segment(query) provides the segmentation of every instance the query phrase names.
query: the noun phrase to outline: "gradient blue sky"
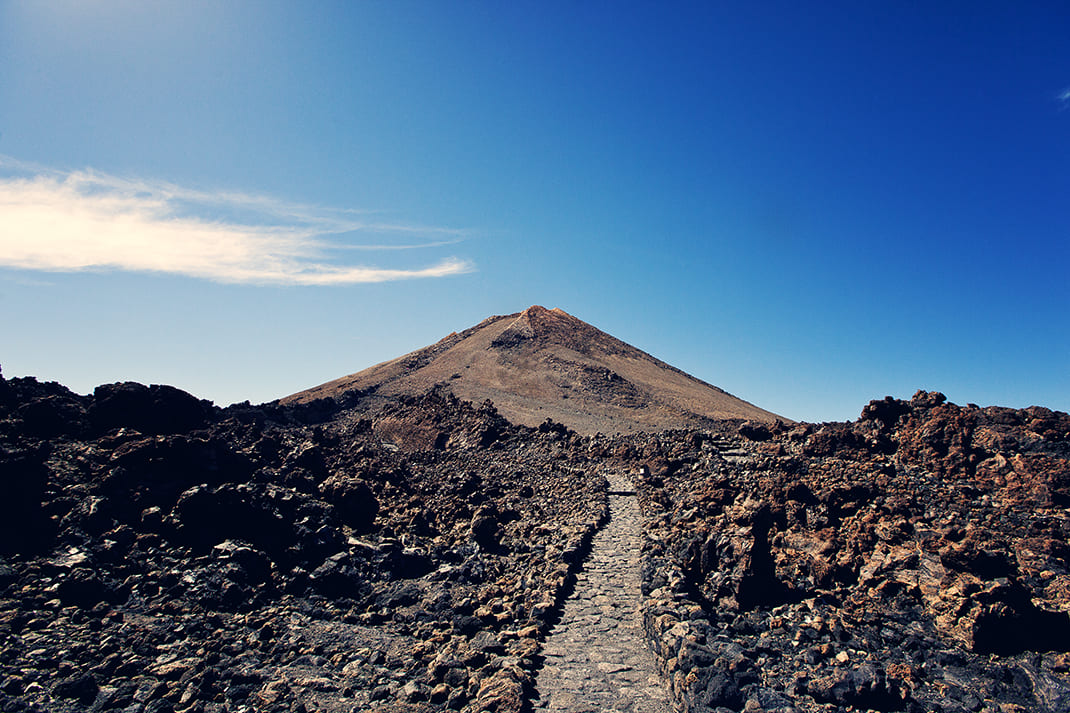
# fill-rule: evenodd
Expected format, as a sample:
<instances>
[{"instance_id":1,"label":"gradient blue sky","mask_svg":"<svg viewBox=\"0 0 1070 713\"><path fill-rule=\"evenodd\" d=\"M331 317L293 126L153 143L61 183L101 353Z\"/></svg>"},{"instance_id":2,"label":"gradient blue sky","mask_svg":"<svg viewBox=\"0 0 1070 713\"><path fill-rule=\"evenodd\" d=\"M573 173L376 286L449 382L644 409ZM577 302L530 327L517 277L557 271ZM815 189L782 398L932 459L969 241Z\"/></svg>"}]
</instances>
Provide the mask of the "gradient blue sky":
<instances>
[{"instance_id":1,"label":"gradient blue sky","mask_svg":"<svg viewBox=\"0 0 1070 713\"><path fill-rule=\"evenodd\" d=\"M605 2L0 2L0 360L5 376L36 375L86 393L99 383L125 379L173 384L220 403L269 400L399 355L490 317L538 304L558 307L748 401L798 420L852 420L869 399L937 388L955 402L1070 409L1070 7L1051 3L753 2L684 4Z\"/></svg>"}]
</instances>

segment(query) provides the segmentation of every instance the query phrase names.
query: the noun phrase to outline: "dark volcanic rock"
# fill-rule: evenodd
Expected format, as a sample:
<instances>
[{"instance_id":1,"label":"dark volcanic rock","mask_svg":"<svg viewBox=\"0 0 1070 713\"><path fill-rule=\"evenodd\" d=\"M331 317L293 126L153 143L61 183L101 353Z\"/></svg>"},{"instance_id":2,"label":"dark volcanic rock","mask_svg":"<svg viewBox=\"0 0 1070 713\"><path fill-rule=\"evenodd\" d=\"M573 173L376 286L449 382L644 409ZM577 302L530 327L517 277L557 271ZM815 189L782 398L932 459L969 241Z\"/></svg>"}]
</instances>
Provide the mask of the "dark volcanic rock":
<instances>
[{"instance_id":1,"label":"dark volcanic rock","mask_svg":"<svg viewBox=\"0 0 1070 713\"><path fill-rule=\"evenodd\" d=\"M493 506L483 506L478 509L473 516L470 526L472 539L483 548L492 549L498 547L500 536L500 515Z\"/></svg>"},{"instance_id":2,"label":"dark volcanic rock","mask_svg":"<svg viewBox=\"0 0 1070 713\"><path fill-rule=\"evenodd\" d=\"M3 489L3 496L0 500L0 553L6 554L35 552L45 543L51 526L42 507L48 474L45 462L48 452L47 447L38 446L8 448L0 446L0 485Z\"/></svg>"},{"instance_id":3,"label":"dark volcanic rock","mask_svg":"<svg viewBox=\"0 0 1070 713\"><path fill-rule=\"evenodd\" d=\"M578 560L573 556L601 519L606 504L600 480L584 478L588 444L564 428L541 431L509 425L489 404L476 408L438 392L392 405L375 422L392 424L397 433L418 433L407 425L433 423L442 438L407 440L401 450L367 420L334 408L309 419L309 407L243 406L219 412L176 390L128 384L104 386L92 397L77 397L54 385L0 380L0 460L7 497L3 502L9 559L0 564L0 708L7 710L354 710L520 710L530 685L537 642L515 632L545 630ZM430 672L439 658L450 661L437 679Z\"/></svg>"},{"instance_id":4,"label":"dark volcanic rock","mask_svg":"<svg viewBox=\"0 0 1070 713\"><path fill-rule=\"evenodd\" d=\"M247 458L234 452L222 438L181 435L171 435L136 439L121 443L112 453L109 462L110 468L104 479L104 493L140 513L145 507L158 506L169 509L182 492L197 484L214 485L225 482L243 482L251 476L252 468Z\"/></svg>"},{"instance_id":5,"label":"dark volcanic rock","mask_svg":"<svg viewBox=\"0 0 1070 713\"><path fill-rule=\"evenodd\" d=\"M87 399L54 382L39 382L33 377L4 380L0 375L0 416L16 424L18 433L38 438L56 438L82 435L90 428L86 412Z\"/></svg>"},{"instance_id":6,"label":"dark volcanic rock","mask_svg":"<svg viewBox=\"0 0 1070 713\"><path fill-rule=\"evenodd\" d=\"M98 386L95 390L88 414L93 427L102 433L113 428L128 427L149 435L171 434L184 432L205 426L212 410L210 402L202 401L185 392L170 386L162 385L147 386L134 382L123 382Z\"/></svg>"},{"instance_id":7,"label":"dark volcanic rock","mask_svg":"<svg viewBox=\"0 0 1070 713\"><path fill-rule=\"evenodd\" d=\"M683 711L1069 711L1070 702L1070 416L1049 410L959 407L935 392L871 402L855 423L803 424L721 422L701 430L585 438L550 420L534 428L510 425L492 405L462 403L443 388L391 401L375 413L349 409L345 402L215 408L175 389L125 384L105 386L86 398L34 379L0 380L0 693L1 710L272 711L521 711L530 705L539 647L608 511L604 473L632 472L644 516L642 611L644 631L676 704ZM598 373L609 394L624 387L609 373Z\"/></svg>"},{"instance_id":8,"label":"dark volcanic rock","mask_svg":"<svg viewBox=\"0 0 1070 713\"><path fill-rule=\"evenodd\" d=\"M772 433L768 425L761 423L746 422L748 423L741 424L738 430L739 434L750 441L767 441L772 437Z\"/></svg>"},{"instance_id":9,"label":"dark volcanic rock","mask_svg":"<svg viewBox=\"0 0 1070 713\"><path fill-rule=\"evenodd\" d=\"M74 675L56 684L52 691L57 697L75 699L82 704L86 705L93 702L97 695L99 688L92 674L84 673Z\"/></svg>"},{"instance_id":10,"label":"dark volcanic rock","mask_svg":"<svg viewBox=\"0 0 1070 713\"><path fill-rule=\"evenodd\" d=\"M320 491L328 502L332 503L341 521L358 532L365 532L372 529L375 517L379 510L379 504L371 487L362 480L345 475L335 474L320 485Z\"/></svg>"},{"instance_id":11,"label":"dark volcanic rock","mask_svg":"<svg viewBox=\"0 0 1070 713\"><path fill-rule=\"evenodd\" d=\"M227 539L243 540L277 555L296 541L295 530L276 508L270 491L251 485L238 485L226 484L214 488L204 485L195 486L180 494L172 512L178 538L200 550L204 550Z\"/></svg>"}]
</instances>

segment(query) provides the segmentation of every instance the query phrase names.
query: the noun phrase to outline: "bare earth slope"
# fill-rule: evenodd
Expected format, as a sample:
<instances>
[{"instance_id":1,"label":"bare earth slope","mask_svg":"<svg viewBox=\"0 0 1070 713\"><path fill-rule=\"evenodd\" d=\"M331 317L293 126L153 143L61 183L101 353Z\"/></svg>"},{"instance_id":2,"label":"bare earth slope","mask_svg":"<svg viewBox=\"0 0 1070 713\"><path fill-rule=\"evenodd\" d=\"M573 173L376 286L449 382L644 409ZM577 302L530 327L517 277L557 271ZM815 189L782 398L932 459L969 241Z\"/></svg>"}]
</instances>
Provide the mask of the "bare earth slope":
<instances>
[{"instance_id":1,"label":"bare earth slope","mask_svg":"<svg viewBox=\"0 0 1070 713\"><path fill-rule=\"evenodd\" d=\"M377 406L380 399L419 394L445 382L458 397L478 404L489 398L508 420L533 427L549 418L585 434L646 431L703 426L711 420L742 419L773 422L780 417L744 401L687 374L607 334L561 310L533 306L518 314L492 317L461 333L453 333L434 345L282 399L282 404L291 405L326 397L337 398L352 392L366 392L369 407Z\"/></svg>"}]
</instances>

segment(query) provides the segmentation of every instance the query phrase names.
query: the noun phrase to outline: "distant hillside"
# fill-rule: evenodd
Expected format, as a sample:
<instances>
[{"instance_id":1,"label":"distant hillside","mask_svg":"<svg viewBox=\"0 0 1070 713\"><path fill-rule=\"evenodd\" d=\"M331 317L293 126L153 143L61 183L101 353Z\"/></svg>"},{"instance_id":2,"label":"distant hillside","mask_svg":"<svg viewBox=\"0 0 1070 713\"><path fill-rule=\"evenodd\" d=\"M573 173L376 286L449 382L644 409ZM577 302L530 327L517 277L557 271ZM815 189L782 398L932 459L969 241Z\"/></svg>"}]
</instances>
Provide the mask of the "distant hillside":
<instances>
[{"instance_id":1,"label":"distant hillside","mask_svg":"<svg viewBox=\"0 0 1070 713\"><path fill-rule=\"evenodd\" d=\"M536 425L550 418L584 434L645 431L700 427L712 420L743 419L771 422L781 418L687 374L558 309L533 306L520 313L492 317L463 332L451 334L434 345L284 398L282 404L293 404L355 392L367 392L368 407L377 405L382 398L421 394L443 382L460 398L478 403L490 399L504 416L519 424Z\"/></svg>"}]
</instances>

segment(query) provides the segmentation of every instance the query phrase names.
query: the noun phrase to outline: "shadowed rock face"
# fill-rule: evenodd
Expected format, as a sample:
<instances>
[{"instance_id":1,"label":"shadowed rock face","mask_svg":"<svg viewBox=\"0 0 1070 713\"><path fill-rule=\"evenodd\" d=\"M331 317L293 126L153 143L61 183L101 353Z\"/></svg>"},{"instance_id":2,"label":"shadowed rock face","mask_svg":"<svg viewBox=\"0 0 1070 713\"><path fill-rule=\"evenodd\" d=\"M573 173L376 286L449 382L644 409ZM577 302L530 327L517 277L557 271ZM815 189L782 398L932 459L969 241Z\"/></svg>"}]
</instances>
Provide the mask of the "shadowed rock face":
<instances>
[{"instance_id":1,"label":"shadowed rock face","mask_svg":"<svg viewBox=\"0 0 1070 713\"><path fill-rule=\"evenodd\" d=\"M706 426L713 419L739 418L773 423L778 417L678 370L560 310L533 306L520 313L490 318L470 329L450 335L433 346L282 399L283 404L307 403L323 397L363 404L363 408L377 409L385 399L420 394L438 384L445 384L457 397L479 403L489 398L501 413L515 423L535 426L549 418L583 434L647 431Z\"/></svg>"}]
</instances>

